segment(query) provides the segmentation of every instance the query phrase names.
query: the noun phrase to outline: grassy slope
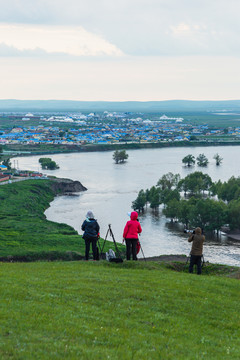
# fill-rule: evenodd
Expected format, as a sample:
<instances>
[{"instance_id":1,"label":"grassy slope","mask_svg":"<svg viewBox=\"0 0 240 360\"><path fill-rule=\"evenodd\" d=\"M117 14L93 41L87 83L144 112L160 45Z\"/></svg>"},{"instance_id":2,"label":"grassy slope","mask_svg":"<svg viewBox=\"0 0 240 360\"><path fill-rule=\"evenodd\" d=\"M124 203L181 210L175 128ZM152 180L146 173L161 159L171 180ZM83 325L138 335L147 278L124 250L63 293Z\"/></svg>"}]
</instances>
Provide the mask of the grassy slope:
<instances>
[{"instance_id":1,"label":"grassy slope","mask_svg":"<svg viewBox=\"0 0 240 360\"><path fill-rule=\"evenodd\" d=\"M28 180L24 181L0 186L0 199L1 203L0 212L0 257L5 257L9 255L17 257L25 256L25 260L33 260L47 258L61 258L66 259L68 251L77 252L81 255L84 255L84 241L73 228L65 224L59 224L46 220L44 212L56 195L52 192L50 180Z\"/></svg>"},{"instance_id":2,"label":"grassy slope","mask_svg":"<svg viewBox=\"0 0 240 360\"><path fill-rule=\"evenodd\" d=\"M139 262L135 263L111 264L105 262L45 262L17 264L0 263L1 272L0 291L0 316L1 320L0 331L0 359L7 359L136 359L240 359L240 338L239 315L240 311L239 294L239 281L232 279L209 276L199 276L175 272L162 268L159 264Z\"/></svg>"}]
</instances>

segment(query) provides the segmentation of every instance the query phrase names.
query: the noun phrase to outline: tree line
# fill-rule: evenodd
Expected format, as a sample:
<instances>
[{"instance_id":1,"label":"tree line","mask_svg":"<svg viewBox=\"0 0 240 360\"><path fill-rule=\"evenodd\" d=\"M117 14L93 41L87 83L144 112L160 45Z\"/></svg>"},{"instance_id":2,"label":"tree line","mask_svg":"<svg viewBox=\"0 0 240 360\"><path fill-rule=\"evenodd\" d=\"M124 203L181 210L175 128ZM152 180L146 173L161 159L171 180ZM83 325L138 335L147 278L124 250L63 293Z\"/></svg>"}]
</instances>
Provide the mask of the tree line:
<instances>
[{"instance_id":1,"label":"tree line","mask_svg":"<svg viewBox=\"0 0 240 360\"><path fill-rule=\"evenodd\" d=\"M163 214L170 219L183 224L186 229L198 226L207 231L215 231L219 232L223 225L228 224L231 230L240 229L240 177L237 178L233 176L227 181L223 182L219 181L213 182L210 176L199 171L196 171L181 179L180 174L174 174L170 172L164 175L158 180L157 184L149 189L139 191L137 198L132 203L132 208L140 212L145 210L148 206L155 211L163 204Z\"/></svg>"},{"instance_id":2,"label":"tree line","mask_svg":"<svg viewBox=\"0 0 240 360\"><path fill-rule=\"evenodd\" d=\"M209 161L207 157L203 154L199 154L195 160L195 157L193 155L189 154L182 159L182 163L189 167L195 165L196 161L197 163L197 165L201 167L205 167L208 165ZM218 166L222 163L223 159L217 152L213 157L213 158L215 161L217 166Z\"/></svg>"}]
</instances>

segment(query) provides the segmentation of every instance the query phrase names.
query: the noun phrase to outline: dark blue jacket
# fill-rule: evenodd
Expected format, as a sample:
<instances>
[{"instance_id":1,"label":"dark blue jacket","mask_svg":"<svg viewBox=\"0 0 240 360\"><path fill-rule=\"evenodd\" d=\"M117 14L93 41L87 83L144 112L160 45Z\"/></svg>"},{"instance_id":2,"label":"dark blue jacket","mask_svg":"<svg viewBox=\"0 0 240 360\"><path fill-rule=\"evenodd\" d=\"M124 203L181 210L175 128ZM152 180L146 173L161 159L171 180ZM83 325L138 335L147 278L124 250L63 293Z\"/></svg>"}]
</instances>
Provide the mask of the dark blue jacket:
<instances>
[{"instance_id":1,"label":"dark blue jacket","mask_svg":"<svg viewBox=\"0 0 240 360\"><path fill-rule=\"evenodd\" d=\"M83 236L81 236L85 239L97 238L99 233L99 229L100 229L98 222L94 219L86 219L83 223L81 228L84 232Z\"/></svg>"}]
</instances>

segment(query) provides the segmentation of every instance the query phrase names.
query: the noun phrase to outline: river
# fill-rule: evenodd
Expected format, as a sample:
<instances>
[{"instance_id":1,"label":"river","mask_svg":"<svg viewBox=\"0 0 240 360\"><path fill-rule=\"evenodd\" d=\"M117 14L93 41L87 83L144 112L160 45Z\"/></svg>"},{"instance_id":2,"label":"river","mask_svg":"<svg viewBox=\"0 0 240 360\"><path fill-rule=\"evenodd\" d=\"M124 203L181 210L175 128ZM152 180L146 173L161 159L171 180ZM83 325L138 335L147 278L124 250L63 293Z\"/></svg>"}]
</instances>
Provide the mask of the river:
<instances>
[{"instance_id":1,"label":"river","mask_svg":"<svg viewBox=\"0 0 240 360\"><path fill-rule=\"evenodd\" d=\"M72 226L82 235L81 226L87 210L92 209L101 227L101 236L105 238L108 228L108 224L111 224L112 230L117 242L121 242L123 228L128 218L127 214L131 209L132 200L135 200L140 189L145 189L155 185L160 177L168 172L179 173L182 178L194 171L201 171L210 175L213 181L222 180L228 180L231 176L240 177L240 164L237 159L240 153L240 146L221 146L217 147L176 148L128 150L129 159L125 164L115 164L112 158L112 152L77 153L48 155L61 167L56 171L41 171L46 174L80 181L88 190L77 196L62 196L55 198L50 207L45 213L49 220L66 223ZM162 215L160 210L158 214L153 214L150 210L139 217L143 230L140 240L145 257L166 254L189 254L190 245L187 241L187 235L183 233L182 227L171 223ZM240 241L230 240L223 234L220 239L216 239L207 237L204 252L205 261L240 266ZM207 168L200 168L196 166L192 168L187 168L182 165L182 158L190 153L196 157L203 152L209 160ZM21 170L27 169L35 171L41 170L38 160L41 156L15 157L15 162ZM213 158L217 152L223 159L222 165L217 167Z\"/></svg>"}]
</instances>

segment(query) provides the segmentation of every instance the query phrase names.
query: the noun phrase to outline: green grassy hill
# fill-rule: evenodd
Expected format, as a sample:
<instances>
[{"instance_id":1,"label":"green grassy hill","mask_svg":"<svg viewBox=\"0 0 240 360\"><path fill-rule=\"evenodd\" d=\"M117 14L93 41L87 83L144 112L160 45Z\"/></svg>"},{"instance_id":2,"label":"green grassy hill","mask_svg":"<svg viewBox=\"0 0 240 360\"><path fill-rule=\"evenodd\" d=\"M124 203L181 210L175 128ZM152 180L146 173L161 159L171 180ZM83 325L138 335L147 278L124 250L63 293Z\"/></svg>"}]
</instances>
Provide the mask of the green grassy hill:
<instances>
[{"instance_id":1,"label":"green grassy hill","mask_svg":"<svg viewBox=\"0 0 240 360\"><path fill-rule=\"evenodd\" d=\"M121 264L111 264L105 261L99 262L82 262L75 262L0 263L1 270L0 293L0 316L1 320L0 331L0 359L7 359L57 359L102 359L139 360L164 359L217 359L240 359L240 332L239 315L240 311L239 292L239 280L214 276L199 276L171 271L166 269L159 264L151 262L125 262Z\"/></svg>"},{"instance_id":2,"label":"green grassy hill","mask_svg":"<svg viewBox=\"0 0 240 360\"><path fill-rule=\"evenodd\" d=\"M47 221L43 213L55 196L51 180L31 180L0 186L0 258L9 262L0 262L0 360L65 359L134 359L138 360L153 359L240 359L239 288L239 268L208 264L201 277L188 273L184 263L167 263L143 261L114 264L108 262L58 261L27 262L34 260L68 260L81 259L84 253L84 244L82 239L72 227ZM10 261L26 261L20 264Z\"/></svg>"},{"instance_id":3,"label":"green grassy hill","mask_svg":"<svg viewBox=\"0 0 240 360\"><path fill-rule=\"evenodd\" d=\"M54 193L51 180L29 180L0 186L0 260L27 261L46 259L52 260L57 259L69 260L82 258L84 254L84 242L81 236L71 227L65 224L56 223L46 220L44 213L56 194ZM108 243L105 248L108 249Z\"/></svg>"}]
</instances>

